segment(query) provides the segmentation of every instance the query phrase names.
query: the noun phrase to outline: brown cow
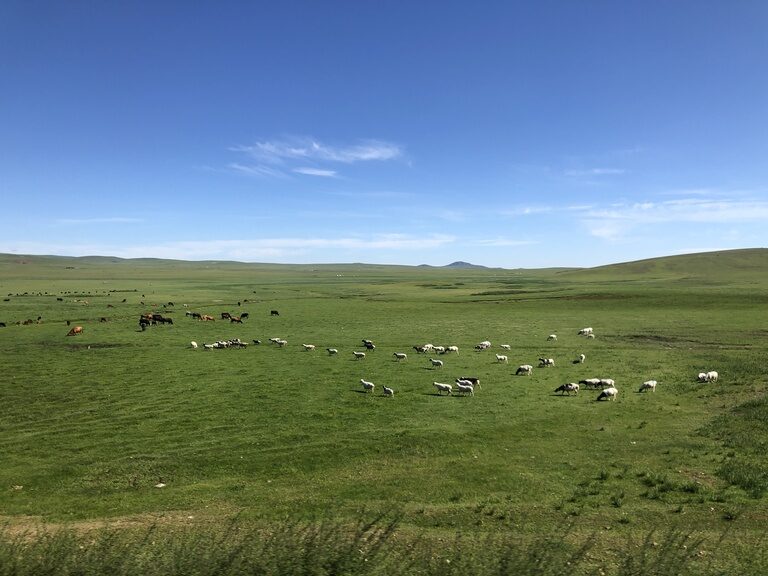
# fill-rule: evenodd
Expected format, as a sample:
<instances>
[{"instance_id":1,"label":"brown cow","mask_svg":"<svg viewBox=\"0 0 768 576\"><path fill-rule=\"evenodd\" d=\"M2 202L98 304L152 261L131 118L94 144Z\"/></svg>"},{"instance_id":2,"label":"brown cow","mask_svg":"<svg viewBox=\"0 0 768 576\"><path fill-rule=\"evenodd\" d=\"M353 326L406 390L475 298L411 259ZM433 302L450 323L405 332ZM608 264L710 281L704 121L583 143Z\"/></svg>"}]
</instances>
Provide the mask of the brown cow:
<instances>
[{"instance_id":1,"label":"brown cow","mask_svg":"<svg viewBox=\"0 0 768 576\"><path fill-rule=\"evenodd\" d=\"M200 320L205 321L215 321L215 320L212 316L208 315L201 315L200 318Z\"/></svg>"},{"instance_id":2,"label":"brown cow","mask_svg":"<svg viewBox=\"0 0 768 576\"><path fill-rule=\"evenodd\" d=\"M83 333L83 327L81 326L75 326L68 332L67 336L72 336Z\"/></svg>"}]
</instances>

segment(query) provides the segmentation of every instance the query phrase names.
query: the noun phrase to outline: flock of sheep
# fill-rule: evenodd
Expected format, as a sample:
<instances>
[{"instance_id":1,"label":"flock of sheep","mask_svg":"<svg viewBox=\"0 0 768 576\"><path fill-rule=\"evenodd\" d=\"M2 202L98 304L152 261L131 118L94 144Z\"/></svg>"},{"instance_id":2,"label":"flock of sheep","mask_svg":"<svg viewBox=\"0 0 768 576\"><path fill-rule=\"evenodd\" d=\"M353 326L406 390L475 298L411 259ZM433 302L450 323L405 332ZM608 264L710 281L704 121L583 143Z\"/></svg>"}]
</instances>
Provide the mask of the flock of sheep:
<instances>
[{"instance_id":1,"label":"flock of sheep","mask_svg":"<svg viewBox=\"0 0 768 576\"><path fill-rule=\"evenodd\" d=\"M569 382L556 387L554 392L563 395L577 395L582 387L600 390L596 400L615 400L619 392L612 378L588 378L575 382ZM433 382L438 395L450 395L455 393L466 396L473 396L480 382L477 377L462 376L455 379L455 383ZM416 353L426 355L433 369L441 369L445 362L430 355L459 354L459 347L454 345L448 346L438 346L431 344L412 346ZM205 349L236 347L246 347L247 343L235 339L228 341L223 341L203 345ZM701 382L716 382L719 374L715 371L699 372L697 380ZM658 382L654 380L646 380L640 386L638 392L655 392ZM515 370L515 375L526 376L532 375L534 368L531 364L522 364ZM360 382L365 393L373 393L377 385L361 377ZM539 368L554 367L555 359L540 357ZM577 334L591 339L595 337L593 328L587 327L579 330ZM473 347L478 352L490 349L493 344L486 340ZM284 347L289 343L283 338L270 338L269 342L279 347ZM392 354L396 362L406 361L408 357L407 353L397 351ZM509 355L495 353L496 363L509 364ZM382 386L382 395L393 398L395 391L392 387ZM371 340L363 339L362 344L367 351L375 350L376 346ZM366 358L366 352L361 350L352 350L355 360L362 360ZM582 353L573 360L573 364L584 364L587 356ZM304 343L301 348L308 353L316 349L316 345ZM336 348L326 348L328 355L337 355L340 351ZM501 343L500 348L505 351L511 350L511 345ZM551 334L547 336L547 341L557 341L557 335ZM198 347L197 342L191 342L192 349ZM254 344L260 344L260 340L254 340Z\"/></svg>"}]
</instances>

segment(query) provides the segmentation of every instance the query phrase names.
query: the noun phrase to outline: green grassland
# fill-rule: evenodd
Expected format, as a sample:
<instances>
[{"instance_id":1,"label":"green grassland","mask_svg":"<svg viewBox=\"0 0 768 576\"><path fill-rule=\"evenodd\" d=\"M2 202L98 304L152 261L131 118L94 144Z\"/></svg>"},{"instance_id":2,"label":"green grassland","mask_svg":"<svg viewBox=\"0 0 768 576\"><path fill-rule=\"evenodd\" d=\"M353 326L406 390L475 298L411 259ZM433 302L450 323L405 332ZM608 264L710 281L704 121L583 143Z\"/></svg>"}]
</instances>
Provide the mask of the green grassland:
<instances>
[{"instance_id":1,"label":"green grassland","mask_svg":"<svg viewBox=\"0 0 768 576\"><path fill-rule=\"evenodd\" d=\"M642 539L662 527L695 533L712 543L725 534L738 534L720 544L724 557L764 536L768 499L766 363L768 356L768 250L745 250L666 258L591 269L511 270L381 266L354 264L304 266L0 255L0 375L0 513L9 524L158 521L225 523L233 517L264 524L329 518L354 523L364 513L397 514L399 534L441 539L458 533L539 535L565 532L574 544L596 535L613 543ZM583 389L576 397L553 394L558 385L591 377L613 377L620 392L616 402L596 402L597 392ZM432 381L450 382L460 375L477 375L482 381L474 397L437 396ZM460 346L460 355L443 354L444 368L435 368L411 346L427 343ZM139 330L138 316L154 310L172 318L174 323ZM233 337L252 343L245 349L203 350L201 344ZM515 376L517 364L536 364L541 356L555 358L555 368L535 368L531 377ZM364 337L377 344L364 360L353 359ZM251 315L241 325L219 319L222 311ZM697 373L717 369L718 383L696 383ZM650 378L659 381L656 393L638 393L639 385ZM215 316L216 322L200 322L185 315L188 310ZM67 338L66 321L85 327L82 335ZM366 395L358 382L362 378L376 382L376 392ZM597 337L590 340L576 334L581 327L592 326ZM473 345L488 338L493 349L477 352ZM282 349L268 342L272 336L289 341ZM508 354L509 365L496 362L494 352ZM383 385L395 389L394 399L381 395ZM393 352L408 352L408 361L396 362ZM302 343L317 345L314 352L303 351ZM581 352L586 363L572 363Z\"/></svg>"}]
</instances>

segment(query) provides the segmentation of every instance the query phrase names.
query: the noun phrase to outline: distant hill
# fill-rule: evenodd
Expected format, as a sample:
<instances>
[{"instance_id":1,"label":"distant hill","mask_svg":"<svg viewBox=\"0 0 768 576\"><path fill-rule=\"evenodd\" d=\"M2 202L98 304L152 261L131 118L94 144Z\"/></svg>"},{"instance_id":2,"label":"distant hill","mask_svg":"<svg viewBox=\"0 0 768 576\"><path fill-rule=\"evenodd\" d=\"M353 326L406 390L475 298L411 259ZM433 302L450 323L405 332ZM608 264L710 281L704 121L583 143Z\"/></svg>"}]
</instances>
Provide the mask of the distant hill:
<instances>
[{"instance_id":1,"label":"distant hill","mask_svg":"<svg viewBox=\"0 0 768 576\"><path fill-rule=\"evenodd\" d=\"M472 264L464 261L456 261L444 266L446 268L474 269L473 268L483 269L488 268L485 266Z\"/></svg>"},{"instance_id":2,"label":"distant hill","mask_svg":"<svg viewBox=\"0 0 768 576\"><path fill-rule=\"evenodd\" d=\"M585 269L566 271L561 274L571 277L591 280L621 278L626 279L644 277L650 280L661 279L701 278L726 281L737 277L741 278L764 274L768 274L768 248L752 248L677 255L613 264Z\"/></svg>"}]
</instances>

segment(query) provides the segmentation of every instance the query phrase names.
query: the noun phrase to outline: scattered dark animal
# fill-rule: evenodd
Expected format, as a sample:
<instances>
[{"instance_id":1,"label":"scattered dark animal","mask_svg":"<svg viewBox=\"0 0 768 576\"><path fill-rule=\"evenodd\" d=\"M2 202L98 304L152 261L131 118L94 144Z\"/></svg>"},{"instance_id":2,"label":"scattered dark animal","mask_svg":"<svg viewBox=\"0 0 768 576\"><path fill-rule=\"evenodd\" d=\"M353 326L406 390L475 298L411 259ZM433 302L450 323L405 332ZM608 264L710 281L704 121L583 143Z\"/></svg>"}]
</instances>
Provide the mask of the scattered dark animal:
<instances>
[{"instance_id":1,"label":"scattered dark animal","mask_svg":"<svg viewBox=\"0 0 768 576\"><path fill-rule=\"evenodd\" d=\"M126 303L127 301L128 300L124 298L122 301L122 303Z\"/></svg>"},{"instance_id":2,"label":"scattered dark animal","mask_svg":"<svg viewBox=\"0 0 768 576\"><path fill-rule=\"evenodd\" d=\"M227 312L222 312L221 314L221 318L222 320L231 318L231 314Z\"/></svg>"},{"instance_id":3,"label":"scattered dark animal","mask_svg":"<svg viewBox=\"0 0 768 576\"><path fill-rule=\"evenodd\" d=\"M109 320L105 317L101 317L100 320L100 322L106 322Z\"/></svg>"},{"instance_id":4,"label":"scattered dark animal","mask_svg":"<svg viewBox=\"0 0 768 576\"><path fill-rule=\"evenodd\" d=\"M0 327L6 327L6 323L4 322L0 322Z\"/></svg>"},{"instance_id":5,"label":"scattered dark animal","mask_svg":"<svg viewBox=\"0 0 768 576\"><path fill-rule=\"evenodd\" d=\"M261 341L256 339L254 339L253 342L255 344L261 344Z\"/></svg>"},{"instance_id":6,"label":"scattered dark animal","mask_svg":"<svg viewBox=\"0 0 768 576\"><path fill-rule=\"evenodd\" d=\"M270 313L271 316L279 316L279 312L276 310L271 310Z\"/></svg>"},{"instance_id":7,"label":"scattered dark animal","mask_svg":"<svg viewBox=\"0 0 768 576\"><path fill-rule=\"evenodd\" d=\"M245 319L249 317L249 313L247 312L245 312L240 315L241 320L242 319Z\"/></svg>"},{"instance_id":8,"label":"scattered dark animal","mask_svg":"<svg viewBox=\"0 0 768 576\"><path fill-rule=\"evenodd\" d=\"M66 320L66 325L69 326L70 326L71 323L70 320Z\"/></svg>"},{"instance_id":9,"label":"scattered dark animal","mask_svg":"<svg viewBox=\"0 0 768 576\"><path fill-rule=\"evenodd\" d=\"M57 301L62 302L63 302L63 298L59 297L57 297Z\"/></svg>"},{"instance_id":10,"label":"scattered dark animal","mask_svg":"<svg viewBox=\"0 0 768 576\"><path fill-rule=\"evenodd\" d=\"M169 306L174 306L174 303L169 301L167 304Z\"/></svg>"}]
</instances>

